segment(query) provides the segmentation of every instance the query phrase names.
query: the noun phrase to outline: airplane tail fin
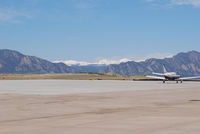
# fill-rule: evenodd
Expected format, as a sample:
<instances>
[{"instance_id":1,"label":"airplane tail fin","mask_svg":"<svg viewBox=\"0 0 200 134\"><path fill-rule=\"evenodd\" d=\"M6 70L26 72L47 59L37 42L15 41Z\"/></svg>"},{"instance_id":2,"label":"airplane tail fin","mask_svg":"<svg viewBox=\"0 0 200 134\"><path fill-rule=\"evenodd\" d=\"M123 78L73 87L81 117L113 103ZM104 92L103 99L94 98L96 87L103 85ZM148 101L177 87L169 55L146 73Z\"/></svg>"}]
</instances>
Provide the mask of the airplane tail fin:
<instances>
[{"instance_id":1,"label":"airplane tail fin","mask_svg":"<svg viewBox=\"0 0 200 134\"><path fill-rule=\"evenodd\" d=\"M168 73L167 72L165 65L163 63L163 69L164 73Z\"/></svg>"}]
</instances>

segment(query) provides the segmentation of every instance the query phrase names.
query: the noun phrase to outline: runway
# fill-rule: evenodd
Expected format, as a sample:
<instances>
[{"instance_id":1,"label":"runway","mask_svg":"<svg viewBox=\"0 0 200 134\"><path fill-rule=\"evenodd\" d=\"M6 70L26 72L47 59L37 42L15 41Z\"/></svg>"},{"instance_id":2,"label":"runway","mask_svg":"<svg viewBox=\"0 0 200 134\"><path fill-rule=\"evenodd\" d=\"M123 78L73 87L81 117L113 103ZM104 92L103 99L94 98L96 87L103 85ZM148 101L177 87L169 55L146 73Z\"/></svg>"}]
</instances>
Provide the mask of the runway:
<instances>
[{"instance_id":1,"label":"runway","mask_svg":"<svg viewBox=\"0 0 200 134\"><path fill-rule=\"evenodd\" d=\"M200 83L198 82L185 82L181 84L180 83L178 84L174 81L170 82L166 82L164 85L161 81L131 81L109 80L95 81L91 80L4 80L0 81L0 93L7 93L28 94L32 94L47 95L72 94L87 93L108 92L125 91L146 90L158 90L156 89L162 90L190 88L200 88Z\"/></svg>"},{"instance_id":2,"label":"runway","mask_svg":"<svg viewBox=\"0 0 200 134\"><path fill-rule=\"evenodd\" d=\"M199 134L200 130L200 86L198 82L186 82L182 84L178 84L172 83L162 84L162 82L144 82L122 81L45 81L0 81L1 86L0 91L0 134ZM76 92L71 92L71 90L76 90Z\"/></svg>"}]
</instances>

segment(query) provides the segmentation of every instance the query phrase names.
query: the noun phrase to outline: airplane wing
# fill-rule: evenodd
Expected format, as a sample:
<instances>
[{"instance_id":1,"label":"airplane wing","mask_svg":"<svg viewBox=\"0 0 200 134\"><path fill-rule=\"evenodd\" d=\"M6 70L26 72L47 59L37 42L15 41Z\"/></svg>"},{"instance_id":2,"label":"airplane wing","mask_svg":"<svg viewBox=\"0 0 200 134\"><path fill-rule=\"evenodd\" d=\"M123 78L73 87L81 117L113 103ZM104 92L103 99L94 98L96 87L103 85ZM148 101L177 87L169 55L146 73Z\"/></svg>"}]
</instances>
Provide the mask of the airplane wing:
<instances>
[{"instance_id":1,"label":"airplane wing","mask_svg":"<svg viewBox=\"0 0 200 134\"><path fill-rule=\"evenodd\" d=\"M181 80L190 80L199 79L200 77L200 76L197 76L193 77L186 77L178 78Z\"/></svg>"},{"instance_id":2,"label":"airplane wing","mask_svg":"<svg viewBox=\"0 0 200 134\"><path fill-rule=\"evenodd\" d=\"M155 79L164 80L166 79L164 77L154 76L146 76L146 77Z\"/></svg>"},{"instance_id":3,"label":"airplane wing","mask_svg":"<svg viewBox=\"0 0 200 134\"><path fill-rule=\"evenodd\" d=\"M151 74L163 76L165 75L161 73L157 73L154 72Z\"/></svg>"}]
</instances>

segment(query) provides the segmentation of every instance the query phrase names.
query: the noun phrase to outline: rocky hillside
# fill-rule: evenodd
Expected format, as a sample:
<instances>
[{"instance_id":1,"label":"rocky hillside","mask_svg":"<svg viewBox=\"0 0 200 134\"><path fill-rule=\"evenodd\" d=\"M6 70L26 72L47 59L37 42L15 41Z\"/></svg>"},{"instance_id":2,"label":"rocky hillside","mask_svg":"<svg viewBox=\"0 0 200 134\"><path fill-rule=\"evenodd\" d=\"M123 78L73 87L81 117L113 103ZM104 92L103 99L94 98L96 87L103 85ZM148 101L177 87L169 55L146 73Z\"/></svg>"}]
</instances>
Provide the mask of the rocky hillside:
<instances>
[{"instance_id":1,"label":"rocky hillside","mask_svg":"<svg viewBox=\"0 0 200 134\"><path fill-rule=\"evenodd\" d=\"M105 71L107 72L111 72L120 74L125 75L141 75L146 74L144 75L150 74L153 72L158 72L162 73L163 71L162 65L165 64L166 67L168 71L172 71L176 72L181 75L184 76L200 75L200 53L196 51L189 51L191 52L184 53L180 53L176 55L171 58L160 59L156 59L152 58L153 59L147 59L146 61L140 62L136 62L132 61L115 65L109 65Z\"/></svg>"},{"instance_id":2,"label":"rocky hillside","mask_svg":"<svg viewBox=\"0 0 200 134\"><path fill-rule=\"evenodd\" d=\"M124 63L118 64L114 64L106 66L94 66L96 65L90 66L68 66L63 63L53 63L43 59L32 56L30 56L24 55L16 51L1 49L0 50L0 73L66 73L85 72L104 73L108 73L108 72L131 76L132 75L145 75L150 74L153 72L163 73L163 69L162 66L164 63L168 71L173 71L183 76L187 76L200 75L200 53L196 51L192 51L185 53L180 53L176 55L171 58L160 59L156 59L152 58L142 62L138 62L132 61Z\"/></svg>"},{"instance_id":3,"label":"rocky hillside","mask_svg":"<svg viewBox=\"0 0 200 134\"><path fill-rule=\"evenodd\" d=\"M27 56L20 53L16 51L8 50L4 49L0 49L0 73L65 73L74 72L74 69L73 69L66 65L62 63L52 63L46 60L42 59L32 56Z\"/></svg>"}]
</instances>

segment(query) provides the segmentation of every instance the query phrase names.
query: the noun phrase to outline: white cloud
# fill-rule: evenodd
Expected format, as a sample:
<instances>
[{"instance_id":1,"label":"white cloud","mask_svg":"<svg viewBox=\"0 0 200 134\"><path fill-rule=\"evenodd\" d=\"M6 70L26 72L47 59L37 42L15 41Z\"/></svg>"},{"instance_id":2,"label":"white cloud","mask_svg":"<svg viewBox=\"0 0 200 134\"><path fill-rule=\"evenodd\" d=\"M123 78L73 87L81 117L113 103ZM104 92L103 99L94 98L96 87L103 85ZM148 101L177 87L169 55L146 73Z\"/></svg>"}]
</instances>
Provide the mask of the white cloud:
<instances>
[{"instance_id":1,"label":"white cloud","mask_svg":"<svg viewBox=\"0 0 200 134\"><path fill-rule=\"evenodd\" d=\"M56 61L53 63L63 63L69 66L76 65L84 66L89 65L96 65L94 64L99 65L103 65L118 64L124 62L132 61L130 59L122 58L124 59L116 60L102 59L96 62L92 62L78 61L74 60L60 61Z\"/></svg>"},{"instance_id":2,"label":"white cloud","mask_svg":"<svg viewBox=\"0 0 200 134\"><path fill-rule=\"evenodd\" d=\"M195 7L200 7L200 0L171 0L171 3L175 5L191 5Z\"/></svg>"},{"instance_id":3,"label":"white cloud","mask_svg":"<svg viewBox=\"0 0 200 134\"><path fill-rule=\"evenodd\" d=\"M107 64L105 65L114 64L118 64L123 62L127 62L131 60L130 59L124 58L123 59L117 60L113 60L103 59L98 61L97 64Z\"/></svg>"},{"instance_id":4,"label":"white cloud","mask_svg":"<svg viewBox=\"0 0 200 134\"><path fill-rule=\"evenodd\" d=\"M154 58L160 59L169 58L173 57L174 55L170 53L154 53L147 55L145 58L145 59Z\"/></svg>"},{"instance_id":5,"label":"white cloud","mask_svg":"<svg viewBox=\"0 0 200 134\"><path fill-rule=\"evenodd\" d=\"M22 12L6 8L0 8L0 23L4 22L15 23L20 23L22 18L31 18L31 16L24 12Z\"/></svg>"},{"instance_id":6,"label":"white cloud","mask_svg":"<svg viewBox=\"0 0 200 134\"><path fill-rule=\"evenodd\" d=\"M123 58L118 60L114 59L116 60L110 59L102 59L98 60L95 62L78 61L74 60L58 61L54 61L54 63L63 63L69 66L76 65L80 66L95 65L104 65L117 64L124 63L130 61L134 61L139 62L147 60L145 59L155 58L159 59L170 58L174 56L174 54L168 53L151 53L153 54L149 54L143 57L138 58L134 57L136 58Z\"/></svg>"},{"instance_id":7,"label":"white cloud","mask_svg":"<svg viewBox=\"0 0 200 134\"><path fill-rule=\"evenodd\" d=\"M173 5L180 5L178 6L185 5L190 5L196 7L200 7L200 0L163 0L165 1L159 0L146 0L144 1L151 3L157 4L161 5L159 4Z\"/></svg>"},{"instance_id":8,"label":"white cloud","mask_svg":"<svg viewBox=\"0 0 200 134\"><path fill-rule=\"evenodd\" d=\"M63 63L69 66L76 65L85 66L90 64L92 63L81 61L72 60L68 60L66 61L56 61L53 63Z\"/></svg>"}]
</instances>

